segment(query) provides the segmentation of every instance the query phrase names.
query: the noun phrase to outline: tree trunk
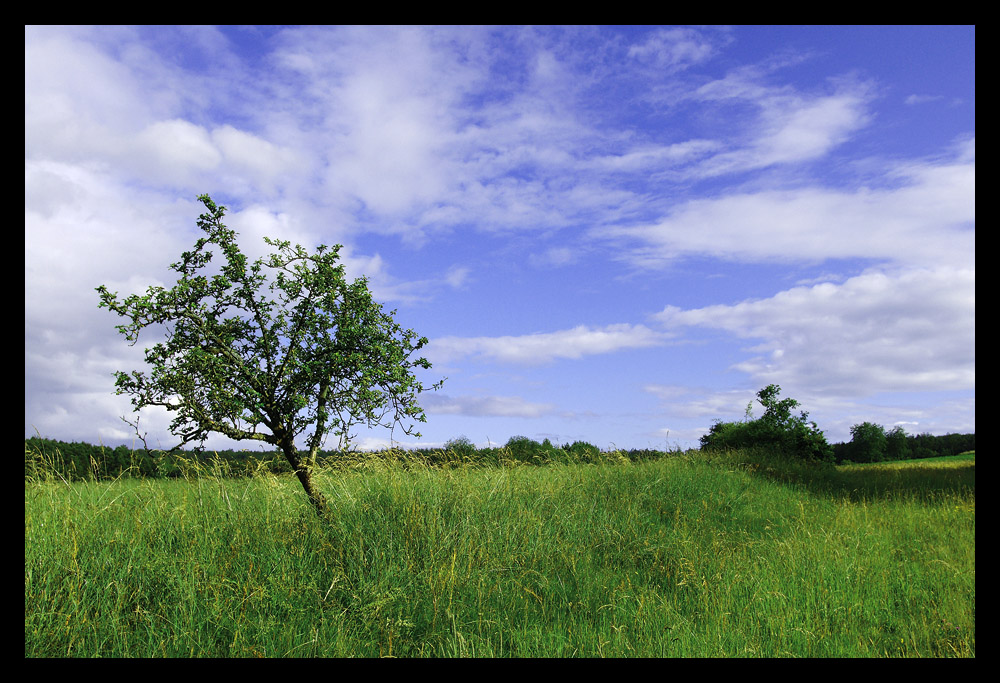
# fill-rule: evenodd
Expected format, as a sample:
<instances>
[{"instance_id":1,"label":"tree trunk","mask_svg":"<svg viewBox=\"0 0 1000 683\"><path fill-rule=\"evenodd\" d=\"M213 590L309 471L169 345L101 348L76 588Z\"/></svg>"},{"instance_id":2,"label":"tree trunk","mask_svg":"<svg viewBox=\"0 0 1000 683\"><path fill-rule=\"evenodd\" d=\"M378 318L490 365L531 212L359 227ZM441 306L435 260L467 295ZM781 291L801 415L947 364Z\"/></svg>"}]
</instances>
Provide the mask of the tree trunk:
<instances>
[{"instance_id":1,"label":"tree trunk","mask_svg":"<svg viewBox=\"0 0 1000 683\"><path fill-rule=\"evenodd\" d=\"M330 508L324 496L315 486L312 477L311 463L299 458L293 443L282 443L282 450L295 472L318 516L324 518L329 514Z\"/></svg>"},{"instance_id":2,"label":"tree trunk","mask_svg":"<svg viewBox=\"0 0 1000 683\"><path fill-rule=\"evenodd\" d=\"M302 484L305 491L318 516L325 519L329 513L329 506L323 494L313 485L311 468L304 466L296 470L296 475Z\"/></svg>"}]
</instances>

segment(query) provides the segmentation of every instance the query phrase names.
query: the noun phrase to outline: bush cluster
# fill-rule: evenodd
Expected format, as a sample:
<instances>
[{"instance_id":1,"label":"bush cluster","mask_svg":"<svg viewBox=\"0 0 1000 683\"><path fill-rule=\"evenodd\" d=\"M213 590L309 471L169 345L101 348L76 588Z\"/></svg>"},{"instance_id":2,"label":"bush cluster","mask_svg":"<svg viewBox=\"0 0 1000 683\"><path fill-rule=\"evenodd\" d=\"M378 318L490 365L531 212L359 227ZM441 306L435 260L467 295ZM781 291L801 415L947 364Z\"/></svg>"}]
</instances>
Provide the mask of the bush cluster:
<instances>
[{"instance_id":1,"label":"bush cluster","mask_svg":"<svg viewBox=\"0 0 1000 683\"><path fill-rule=\"evenodd\" d=\"M765 409L764 416L754 420L749 419L750 405L747 410L747 419L741 422L730 422L716 421L700 441L703 450L722 450L756 448L764 448L773 452L803 459L829 462L834 459L833 449L815 423L808 420L808 413L802 411L796 416L791 413L800 403L789 398L779 400L780 386L772 384L757 392L758 401Z\"/></svg>"},{"instance_id":2,"label":"bush cluster","mask_svg":"<svg viewBox=\"0 0 1000 683\"><path fill-rule=\"evenodd\" d=\"M975 434L951 434L940 436L925 434L913 436L906 434L902 427L897 426L887 430L881 425L870 422L855 424L851 429L852 438L850 442L831 445L806 412L791 413L800 403L789 398L779 400L780 386L772 384L757 393L758 402L765 408L764 416L755 420L750 419L752 404L748 405L745 420L729 422L717 420L700 440L702 450L710 451L745 450L759 449L777 455L791 456L805 460L827 462L878 462L954 455L975 450Z\"/></svg>"}]
</instances>

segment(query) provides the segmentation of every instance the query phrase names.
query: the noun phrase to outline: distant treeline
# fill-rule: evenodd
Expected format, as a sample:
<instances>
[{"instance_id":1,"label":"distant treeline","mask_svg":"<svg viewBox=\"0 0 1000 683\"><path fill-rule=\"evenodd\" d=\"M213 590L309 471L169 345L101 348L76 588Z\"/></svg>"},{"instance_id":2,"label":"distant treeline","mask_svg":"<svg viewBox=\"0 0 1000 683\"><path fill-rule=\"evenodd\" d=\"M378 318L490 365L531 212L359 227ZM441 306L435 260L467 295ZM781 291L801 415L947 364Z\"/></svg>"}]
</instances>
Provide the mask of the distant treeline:
<instances>
[{"instance_id":1,"label":"distant treeline","mask_svg":"<svg viewBox=\"0 0 1000 683\"><path fill-rule=\"evenodd\" d=\"M56 476L71 481L113 479L119 477L173 477L196 476L201 473L239 477L264 472L279 474L292 471L287 461L279 451L219 450L166 452L157 450L135 449L122 445L115 447L32 437L25 439L25 479ZM557 462L595 462L611 460L639 461L676 455L680 450L668 451L645 449L603 451L589 443L578 441L562 446L553 445L547 438L542 442L515 435L503 447L479 448L463 437L448 442L443 448L361 453L322 452L318 459L321 465L344 465L361 460L400 458L404 461L417 460L434 465L454 463L495 465L505 460L533 464ZM875 458L882 460L912 459L954 455L975 449L975 434L950 434L939 436L920 434L890 441L890 447ZM853 442L831 444L838 462L871 462L870 452L860 448Z\"/></svg>"},{"instance_id":2,"label":"distant treeline","mask_svg":"<svg viewBox=\"0 0 1000 683\"><path fill-rule=\"evenodd\" d=\"M929 434L907 435L898 427L884 434L882 448L869 448L863 440L856 438L849 442L832 444L833 451L838 462L870 462L927 458L954 455L975 450L975 434L949 434L938 436Z\"/></svg>"},{"instance_id":3,"label":"distant treeline","mask_svg":"<svg viewBox=\"0 0 1000 683\"><path fill-rule=\"evenodd\" d=\"M179 477L200 471L213 471L232 476L247 476L262 469L276 473L290 471L287 461L278 452L245 451L189 451L167 452L142 448L132 448L122 445L114 447L78 442L67 442L37 437L25 438L25 477L53 476L72 481L114 479L120 477Z\"/></svg>"},{"instance_id":4,"label":"distant treeline","mask_svg":"<svg viewBox=\"0 0 1000 683\"><path fill-rule=\"evenodd\" d=\"M206 473L216 476L241 477L263 472L278 474L291 472L290 464L279 451L217 450L168 452L121 446L113 447L32 437L25 439L25 479L56 477L71 481L113 479L119 477L187 477ZM450 441L442 448L391 450L376 452L354 452L322 451L317 458L320 466L349 466L381 460L397 462L403 465L414 462L432 465L466 464L497 465L506 460L535 465L556 462L595 462L611 460L637 461L667 456L668 452L649 449L602 451L592 444L580 441L560 447L552 444L548 439L538 442L523 436L511 437L504 447L478 448L464 437Z\"/></svg>"}]
</instances>

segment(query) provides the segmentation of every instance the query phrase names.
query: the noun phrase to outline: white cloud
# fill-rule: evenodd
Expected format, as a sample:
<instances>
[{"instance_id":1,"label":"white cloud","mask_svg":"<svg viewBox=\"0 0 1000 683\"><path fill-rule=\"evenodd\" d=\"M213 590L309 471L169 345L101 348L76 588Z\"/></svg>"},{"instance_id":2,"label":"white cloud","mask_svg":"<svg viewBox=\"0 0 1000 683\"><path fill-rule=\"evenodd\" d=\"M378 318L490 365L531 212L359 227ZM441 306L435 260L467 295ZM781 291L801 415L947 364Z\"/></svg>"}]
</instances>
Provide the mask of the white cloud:
<instances>
[{"instance_id":1,"label":"white cloud","mask_svg":"<svg viewBox=\"0 0 1000 683\"><path fill-rule=\"evenodd\" d=\"M764 168L778 164L792 164L821 158L869 122L868 107L870 96L866 87L857 85L843 86L833 94L813 96L775 90L737 80L714 88L706 86L699 92L704 101L735 99L747 102L759 112L756 119L752 118L739 137L739 126L729 133L731 149L707 158L691 170L692 175L706 177Z\"/></svg>"},{"instance_id":2,"label":"white cloud","mask_svg":"<svg viewBox=\"0 0 1000 683\"><path fill-rule=\"evenodd\" d=\"M912 269L890 274L874 272L854 277L839 285L830 283L794 288L765 299L686 310L668 305L655 319L672 332L686 326L722 329L738 337L762 342L750 350L758 354L735 365L762 386L769 383L808 388L813 392L844 396L863 396L884 392L967 390L975 387L975 270L941 267L934 269Z\"/></svg>"},{"instance_id":3,"label":"white cloud","mask_svg":"<svg viewBox=\"0 0 1000 683\"><path fill-rule=\"evenodd\" d=\"M945 97L938 95L923 95L911 94L903 101L908 105L915 105L942 100Z\"/></svg>"},{"instance_id":4,"label":"white cloud","mask_svg":"<svg viewBox=\"0 0 1000 683\"><path fill-rule=\"evenodd\" d=\"M540 253L533 253L529 255L529 262L536 266L552 266L556 267L569 265L575 262L579 255L572 249L568 247L552 247Z\"/></svg>"},{"instance_id":5,"label":"white cloud","mask_svg":"<svg viewBox=\"0 0 1000 683\"><path fill-rule=\"evenodd\" d=\"M852 191L814 187L729 194L681 203L661 221L635 227L603 228L590 232L594 238L633 238L641 244L623 255L637 265L653 268L685 255L699 254L740 261L820 261L838 258L859 258L926 266L941 264L958 266L970 263L974 255L975 187L974 141L970 160L966 149L958 159L908 164L891 168L885 175L895 186L876 188L861 187Z\"/></svg>"},{"instance_id":6,"label":"white cloud","mask_svg":"<svg viewBox=\"0 0 1000 683\"><path fill-rule=\"evenodd\" d=\"M280 141L267 140L269 130L297 145L303 142L281 114L286 103L267 98L272 84L267 72L254 72L253 78L228 48L228 41L214 28L162 27L152 30L117 27L46 27L26 27L25 58L25 159L77 163L101 168L123 182L194 191L218 190L223 185L232 186L240 196L273 192L276 182L294 183L309 166L309 157ZM255 133L223 120L219 126L204 125L204 108L245 107L241 121L260 125L264 132ZM174 59L179 52L205 59L206 70L187 70Z\"/></svg>"},{"instance_id":7,"label":"white cloud","mask_svg":"<svg viewBox=\"0 0 1000 683\"><path fill-rule=\"evenodd\" d=\"M438 394L430 394L421 399L421 404L429 414L443 414L485 417L509 417L536 418L556 413L556 407L550 404L531 403L517 396L464 396L454 397Z\"/></svg>"},{"instance_id":8,"label":"white cloud","mask_svg":"<svg viewBox=\"0 0 1000 683\"><path fill-rule=\"evenodd\" d=\"M282 178L305 164L299 152L273 143L258 136L226 124L213 130L210 137L234 172L242 172L254 178L256 185L271 191Z\"/></svg>"},{"instance_id":9,"label":"white cloud","mask_svg":"<svg viewBox=\"0 0 1000 683\"><path fill-rule=\"evenodd\" d=\"M180 119L154 122L137 135L130 159L143 174L158 181L187 185L192 176L201 177L204 172L216 169L222 161L222 155L213 143L210 134L205 128Z\"/></svg>"},{"instance_id":10,"label":"white cloud","mask_svg":"<svg viewBox=\"0 0 1000 683\"><path fill-rule=\"evenodd\" d=\"M630 173L659 168L672 168L684 163L689 163L723 147L720 141L704 139L694 139L663 146L636 146L621 154L589 157L583 164L598 170L626 173Z\"/></svg>"},{"instance_id":11,"label":"white cloud","mask_svg":"<svg viewBox=\"0 0 1000 683\"><path fill-rule=\"evenodd\" d=\"M742 389L720 390L712 390L701 387L648 384L642 387L644 391L657 397L668 407L671 418L697 418L702 420L717 419L736 419L744 416L747 404L754 401L755 391Z\"/></svg>"},{"instance_id":12,"label":"white cloud","mask_svg":"<svg viewBox=\"0 0 1000 683\"><path fill-rule=\"evenodd\" d=\"M467 267L453 266L446 272L445 281L451 288L460 289L468 283L471 272L471 269Z\"/></svg>"},{"instance_id":13,"label":"white cloud","mask_svg":"<svg viewBox=\"0 0 1000 683\"><path fill-rule=\"evenodd\" d=\"M108 149L116 150L121 147L119 136L133 134L156 116L159 100L154 93L146 92L130 67L106 54L77 29L54 27L25 27L25 153L39 159L82 160Z\"/></svg>"},{"instance_id":14,"label":"white cloud","mask_svg":"<svg viewBox=\"0 0 1000 683\"><path fill-rule=\"evenodd\" d=\"M609 353L625 349L650 347L662 343L663 336L642 325L616 324L598 328L580 326L562 331L515 336L487 337L441 337L433 339L427 347L427 357L436 362L445 362L467 356L479 357L500 362L531 365L547 363L557 359L577 359L589 355Z\"/></svg>"},{"instance_id":15,"label":"white cloud","mask_svg":"<svg viewBox=\"0 0 1000 683\"><path fill-rule=\"evenodd\" d=\"M702 32L689 28L657 29L641 44L632 45L627 52L629 57L645 62L650 62L661 68L672 69L680 69L706 61L716 53L716 49L712 42Z\"/></svg>"},{"instance_id":16,"label":"white cloud","mask_svg":"<svg viewBox=\"0 0 1000 683\"><path fill-rule=\"evenodd\" d=\"M754 165L762 166L774 163L791 162L820 157L833 147L843 142L857 129L864 125L867 120L865 112L865 100L860 95L853 93L843 93L801 104L788 113L769 112L769 117L775 119L768 124L769 131L754 143L759 155Z\"/></svg>"},{"instance_id":17,"label":"white cloud","mask_svg":"<svg viewBox=\"0 0 1000 683\"><path fill-rule=\"evenodd\" d=\"M287 95L300 103L298 125L308 125L313 153L321 157L326 168L322 182L327 196L348 195L364 203L367 210L381 216L402 217L433 206L435 200L452 191L457 180L452 153L459 122L454 101L463 95L468 79L477 77L473 69L450 59L450 51L438 44L434 30L413 27L368 29L357 27L329 31L311 28L284 31L274 58L281 71L304 90L290 90ZM401 230L406 226L397 222L386 229Z\"/></svg>"}]
</instances>

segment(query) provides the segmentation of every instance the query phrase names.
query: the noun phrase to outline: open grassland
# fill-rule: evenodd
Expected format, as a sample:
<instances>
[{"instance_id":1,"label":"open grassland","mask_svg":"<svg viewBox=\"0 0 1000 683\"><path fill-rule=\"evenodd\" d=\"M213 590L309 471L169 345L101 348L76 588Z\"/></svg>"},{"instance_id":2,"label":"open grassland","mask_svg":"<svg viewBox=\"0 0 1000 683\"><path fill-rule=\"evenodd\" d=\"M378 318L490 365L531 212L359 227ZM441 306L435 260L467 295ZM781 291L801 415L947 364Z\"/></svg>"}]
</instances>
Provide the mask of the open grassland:
<instances>
[{"instance_id":1,"label":"open grassland","mask_svg":"<svg viewBox=\"0 0 1000 683\"><path fill-rule=\"evenodd\" d=\"M975 656L975 461L967 459L833 468L787 463L743 452L711 457L693 453L634 463L608 456L602 463L535 466L447 467L381 461L318 473L319 482L336 510L331 522L318 521L293 477L283 476L66 483L44 479L25 483L25 656L218 656L222 657L389 656L661 656L848 657Z\"/></svg>"}]
</instances>

